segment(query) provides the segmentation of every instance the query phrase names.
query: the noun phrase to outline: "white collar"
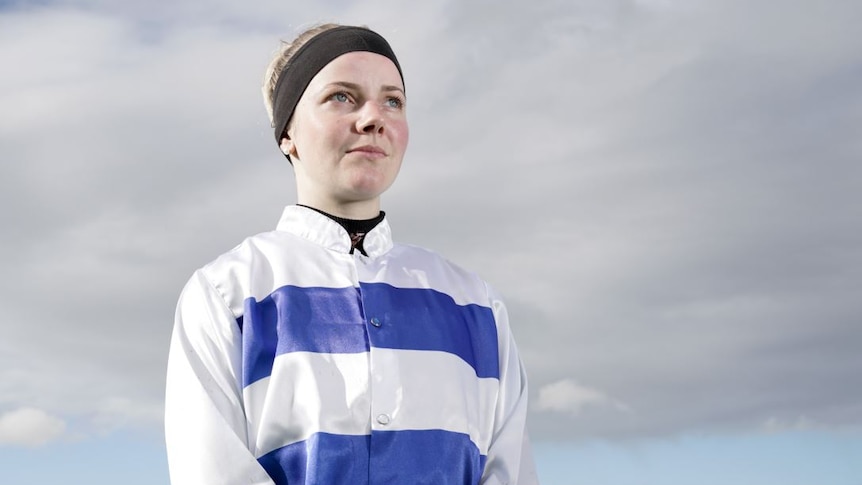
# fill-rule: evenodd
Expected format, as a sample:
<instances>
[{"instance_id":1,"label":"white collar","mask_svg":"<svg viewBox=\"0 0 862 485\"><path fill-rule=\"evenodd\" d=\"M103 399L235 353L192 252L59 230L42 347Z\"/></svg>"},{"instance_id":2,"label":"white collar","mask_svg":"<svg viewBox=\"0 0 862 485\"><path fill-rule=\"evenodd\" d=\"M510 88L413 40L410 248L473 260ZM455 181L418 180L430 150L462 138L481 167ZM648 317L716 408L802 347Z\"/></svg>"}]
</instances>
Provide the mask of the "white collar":
<instances>
[{"instance_id":1,"label":"white collar","mask_svg":"<svg viewBox=\"0 0 862 485\"><path fill-rule=\"evenodd\" d=\"M325 215L309 208L296 205L286 206L277 225L277 230L287 232L308 240L325 248L346 254L350 252L351 246L350 237L344 228L339 224ZM393 246L391 229L386 218L365 235L363 246L369 257L377 257L389 251Z\"/></svg>"}]
</instances>

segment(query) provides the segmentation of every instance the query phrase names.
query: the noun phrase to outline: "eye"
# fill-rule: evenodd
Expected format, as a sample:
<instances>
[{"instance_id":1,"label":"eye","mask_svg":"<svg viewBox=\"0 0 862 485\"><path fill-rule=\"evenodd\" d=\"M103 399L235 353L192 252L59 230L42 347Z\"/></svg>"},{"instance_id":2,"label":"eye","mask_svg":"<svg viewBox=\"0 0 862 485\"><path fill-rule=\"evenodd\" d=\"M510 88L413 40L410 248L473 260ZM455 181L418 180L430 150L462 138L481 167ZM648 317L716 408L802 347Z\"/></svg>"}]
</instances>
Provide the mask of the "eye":
<instances>
[{"instance_id":1,"label":"eye","mask_svg":"<svg viewBox=\"0 0 862 485\"><path fill-rule=\"evenodd\" d=\"M339 91L330 95L329 99L333 100L337 102L342 103L349 102L350 100L349 94L343 91Z\"/></svg>"},{"instance_id":2,"label":"eye","mask_svg":"<svg viewBox=\"0 0 862 485\"><path fill-rule=\"evenodd\" d=\"M396 109L400 109L404 107L404 102L401 98L397 97L391 97L387 98L386 103L387 107Z\"/></svg>"}]
</instances>

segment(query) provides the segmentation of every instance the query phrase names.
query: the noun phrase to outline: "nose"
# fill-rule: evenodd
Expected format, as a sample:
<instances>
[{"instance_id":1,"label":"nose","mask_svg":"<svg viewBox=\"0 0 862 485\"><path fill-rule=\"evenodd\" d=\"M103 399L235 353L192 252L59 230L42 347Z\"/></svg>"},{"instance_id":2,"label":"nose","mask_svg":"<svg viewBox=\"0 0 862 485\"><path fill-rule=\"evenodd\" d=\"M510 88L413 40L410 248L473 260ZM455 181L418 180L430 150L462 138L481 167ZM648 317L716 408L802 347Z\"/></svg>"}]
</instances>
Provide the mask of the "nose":
<instances>
[{"instance_id":1,"label":"nose","mask_svg":"<svg viewBox=\"0 0 862 485\"><path fill-rule=\"evenodd\" d=\"M356 126L357 130L362 133L373 134L382 134L384 130L384 115L381 108L376 102L365 102L359 113Z\"/></svg>"}]
</instances>

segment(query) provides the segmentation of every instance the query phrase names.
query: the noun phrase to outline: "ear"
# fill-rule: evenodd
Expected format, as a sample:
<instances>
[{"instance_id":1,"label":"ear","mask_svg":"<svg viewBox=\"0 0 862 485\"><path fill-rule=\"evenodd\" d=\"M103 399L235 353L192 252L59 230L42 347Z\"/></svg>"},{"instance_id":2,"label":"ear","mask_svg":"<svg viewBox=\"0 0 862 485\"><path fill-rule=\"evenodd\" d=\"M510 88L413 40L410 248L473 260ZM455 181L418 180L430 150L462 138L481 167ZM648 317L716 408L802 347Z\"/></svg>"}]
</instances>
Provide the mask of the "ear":
<instances>
[{"instance_id":1,"label":"ear","mask_svg":"<svg viewBox=\"0 0 862 485\"><path fill-rule=\"evenodd\" d=\"M294 143L287 135L281 139L280 147L282 151L285 155L292 156L296 156L296 148Z\"/></svg>"}]
</instances>

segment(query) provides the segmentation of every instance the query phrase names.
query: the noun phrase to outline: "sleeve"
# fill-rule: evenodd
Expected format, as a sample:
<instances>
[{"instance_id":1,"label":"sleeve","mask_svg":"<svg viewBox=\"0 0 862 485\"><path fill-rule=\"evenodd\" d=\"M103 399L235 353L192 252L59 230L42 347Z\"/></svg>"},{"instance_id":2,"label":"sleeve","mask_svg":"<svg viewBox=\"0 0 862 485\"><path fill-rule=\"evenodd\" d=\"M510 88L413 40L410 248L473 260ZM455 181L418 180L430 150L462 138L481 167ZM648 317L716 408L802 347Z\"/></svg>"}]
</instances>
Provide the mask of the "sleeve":
<instances>
[{"instance_id":1,"label":"sleeve","mask_svg":"<svg viewBox=\"0 0 862 485\"><path fill-rule=\"evenodd\" d=\"M526 426L526 420L528 408L528 390L526 373L510 330L507 311L502 300L489 289L492 299L492 308L497 325L500 366L500 386L494 419L494 428L484 473L480 483L484 485L539 485Z\"/></svg>"},{"instance_id":2,"label":"sleeve","mask_svg":"<svg viewBox=\"0 0 862 485\"><path fill-rule=\"evenodd\" d=\"M199 269L186 285L179 300L168 360L165 403L165 434L171 485L272 485L273 482L250 450L247 441L247 431L241 391L241 333L235 317L223 300Z\"/></svg>"}]
</instances>

